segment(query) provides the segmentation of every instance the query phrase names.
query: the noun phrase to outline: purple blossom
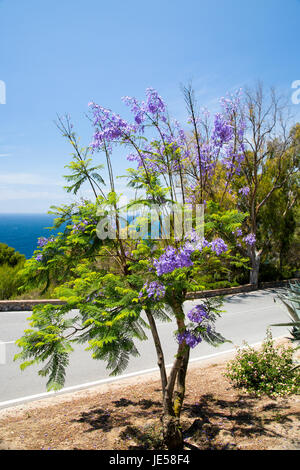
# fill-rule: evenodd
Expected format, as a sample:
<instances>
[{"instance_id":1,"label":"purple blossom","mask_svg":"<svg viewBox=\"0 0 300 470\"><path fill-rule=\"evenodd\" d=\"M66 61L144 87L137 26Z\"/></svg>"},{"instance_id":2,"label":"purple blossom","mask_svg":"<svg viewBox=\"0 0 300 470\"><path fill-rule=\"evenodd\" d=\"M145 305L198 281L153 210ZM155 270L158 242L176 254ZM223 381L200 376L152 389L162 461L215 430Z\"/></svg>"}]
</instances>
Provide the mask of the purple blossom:
<instances>
[{"instance_id":1,"label":"purple blossom","mask_svg":"<svg viewBox=\"0 0 300 470\"><path fill-rule=\"evenodd\" d=\"M189 267L193 265L191 258L192 250L189 248L184 246L178 250L173 247L169 246L165 250L164 254L157 260L155 259L153 263L156 270L157 275L160 276L163 274L172 273L175 269L180 268Z\"/></svg>"},{"instance_id":2,"label":"purple blossom","mask_svg":"<svg viewBox=\"0 0 300 470\"><path fill-rule=\"evenodd\" d=\"M200 334L200 333L193 332L188 330L185 330L184 332L177 334L177 339L180 344L182 344L185 340L185 342L189 347L194 348L201 342L202 342L202 338Z\"/></svg>"},{"instance_id":3,"label":"purple blossom","mask_svg":"<svg viewBox=\"0 0 300 470\"><path fill-rule=\"evenodd\" d=\"M224 116L218 113L215 116L214 128L212 136L212 139L214 143L217 147L220 147L226 143L227 143L233 138L234 132L233 126L226 120Z\"/></svg>"},{"instance_id":4,"label":"purple blossom","mask_svg":"<svg viewBox=\"0 0 300 470\"><path fill-rule=\"evenodd\" d=\"M39 262L41 262L43 259L43 255L41 254L37 254L36 258L35 259Z\"/></svg>"},{"instance_id":5,"label":"purple blossom","mask_svg":"<svg viewBox=\"0 0 300 470\"><path fill-rule=\"evenodd\" d=\"M241 237L242 235L242 230L240 229L236 229L236 230L232 232L232 234L238 237Z\"/></svg>"},{"instance_id":6,"label":"purple blossom","mask_svg":"<svg viewBox=\"0 0 300 470\"><path fill-rule=\"evenodd\" d=\"M249 234L243 238L244 242L248 245L250 246L254 246L256 242L256 238L255 234L251 233Z\"/></svg>"},{"instance_id":7,"label":"purple blossom","mask_svg":"<svg viewBox=\"0 0 300 470\"><path fill-rule=\"evenodd\" d=\"M152 88L147 88L146 91L147 100L146 104L146 108L148 112L154 115L158 114L162 114L166 112L166 107L162 99L156 90Z\"/></svg>"},{"instance_id":8,"label":"purple blossom","mask_svg":"<svg viewBox=\"0 0 300 470\"><path fill-rule=\"evenodd\" d=\"M187 316L189 319L190 320L195 323L201 323L203 320L208 318L208 313L206 307L203 305L198 305L188 312Z\"/></svg>"},{"instance_id":9,"label":"purple blossom","mask_svg":"<svg viewBox=\"0 0 300 470\"><path fill-rule=\"evenodd\" d=\"M226 244L221 238L218 238L214 240L209 244L211 248L218 256L224 252L225 252L228 250L228 246Z\"/></svg>"},{"instance_id":10,"label":"purple blossom","mask_svg":"<svg viewBox=\"0 0 300 470\"><path fill-rule=\"evenodd\" d=\"M92 224L96 224L96 221L94 220L89 220L85 219L74 225L72 227L73 232L74 231L80 232L84 232L86 230L87 226Z\"/></svg>"},{"instance_id":11,"label":"purple blossom","mask_svg":"<svg viewBox=\"0 0 300 470\"><path fill-rule=\"evenodd\" d=\"M156 300L158 300L162 299L165 295L166 290L164 285L156 281L155 281L148 283L147 281L143 286L141 291L139 294L139 298L143 297L145 290L147 295L148 298L152 298Z\"/></svg>"},{"instance_id":12,"label":"purple blossom","mask_svg":"<svg viewBox=\"0 0 300 470\"><path fill-rule=\"evenodd\" d=\"M135 122L139 125L143 123L146 118L145 111L145 107L139 103L137 99L133 97L126 96L122 98L122 100L126 105L130 107L131 111L134 115Z\"/></svg>"},{"instance_id":13,"label":"purple blossom","mask_svg":"<svg viewBox=\"0 0 300 470\"><path fill-rule=\"evenodd\" d=\"M239 193L243 195L243 196L247 196L249 194L250 190L251 189L247 186L242 188L239 190Z\"/></svg>"},{"instance_id":14,"label":"purple blossom","mask_svg":"<svg viewBox=\"0 0 300 470\"><path fill-rule=\"evenodd\" d=\"M47 245L49 242L53 242L54 241L54 237L47 238L45 237L40 237L38 240L38 245L39 247L43 247Z\"/></svg>"},{"instance_id":15,"label":"purple blossom","mask_svg":"<svg viewBox=\"0 0 300 470\"><path fill-rule=\"evenodd\" d=\"M166 119L166 106L162 98L154 88L146 88L146 101L139 102L136 98L127 96L123 97L122 99L125 104L130 107L131 112L133 113L135 122L139 126L144 123L148 115L156 117L158 114L164 122Z\"/></svg>"},{"instance_id":16,"label":"purple blossom","mask_svg":"<svg viewBox=\"0 0 300 470\"><path fill-rule=\"evenodd\" d=\"M96 129L91 145L92 149L97 150L102 150L105 146L107 150L111 150L110 143L120 140L127 140L130 135L136 131L136 127L128 123L117 114L113 113L111 110L104 108L92 102L93 103L88 103L92 110L93 118L94 125Z\"/></svg>"},{"instance_id":17,"label":"purple blossom","mask_svg":"<svg viewBox=\"0 0 300 470\"><path fill-rule=\"evenodd\" d=\"M204 247L209 247L213 251L219 256L219 255L228 250L228 247L222 239L218 238L210 242L203 238L199 238L196 232L194 230L186 236L186 240L183 246L177 249L171 246L167 247L159 259L155 259L153 262L157 275L159 276L170 273L179 268L187 268L192 266L193 262L191 259L192 254L196 251L202 251Z\"/></svg>"},{"instance_id":18,"label":"purple blossom","mask_svg":"<svg viewBox=\"0 0 300 470\"><path fill-rule=\"evenodd\" d=\"M94 120L95 131L93 141L91 145L92 149L111 151L113 143L124 143L131 144L135 150L128 155L128 160L137 162L138 168L154 174L161 174L167 171L176 172L184 168L188 161L192 161L202 174L204 179L213 177L219 160L227 171L226 175L229 180L236 173L240 173L244 155L243 137L246 128L245 123L239 116L238 110L240 106L241 91L221 99L222 112L215 115L211 137L202 132L201 126L205 127L204 131L210 127L208 122L209 116L206 112L202 117L195 120L199 130L199 142L192 144L177 121L169 121L166 106L162 98L154 88L146 88L146 100L140 101L133 97L126 96L122 98L133 114L134 121L132 125L113 112L94 103L90 103ZM158 139L154 139L151 143L145 141L141 147L142 141L138 139L137 133L144 133L146 126L153 125L159 134ZM199 188L194 187L186 199L191 202L197 202L197 193Z\"/></svg>"}]
</instances>

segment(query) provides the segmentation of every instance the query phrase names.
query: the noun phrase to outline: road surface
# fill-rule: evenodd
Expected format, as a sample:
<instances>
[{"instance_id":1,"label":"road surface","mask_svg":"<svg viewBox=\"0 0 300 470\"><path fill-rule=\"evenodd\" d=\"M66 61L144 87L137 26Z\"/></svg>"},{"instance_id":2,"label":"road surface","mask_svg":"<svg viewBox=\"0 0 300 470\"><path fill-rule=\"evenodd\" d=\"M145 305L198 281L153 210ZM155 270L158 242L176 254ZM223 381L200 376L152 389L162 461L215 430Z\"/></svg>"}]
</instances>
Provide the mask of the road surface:
<instances>
[{"instance_id":1,"label":"road surface","mask_svg":"<svg viewBox=\"0 0 300 470\"><path fill-rule=\"evenodd\" d=\"M281 289L268 289L254 292L228 296L223 307L225 311L216 323L217 330L233 343L226 343L216 348L205 343L201 344L191 351L191 360L196 360L230 350L246 341L250 344L258 343L264 339L268 326L273 323L284 322L289 318L280 303L274 303L274 298ZM28 401L42 398L46 395L46 378L37 375L38 367L32 366L21 372L19 363L13 362L13 357L20 350L14 343L22 334L23 330L29 326L26 319L30 316L30 312L0 312L0 341L5 344L1 349L5 348L5 363L1 365L1 354L0 358L0 408L8 407ZM77 345L75 351L70 357L70 364L67 370L65 386L63 392L83 388L110 380L109 375L104 362L93 360L90 352L84 350L86 346ZM149 340L137 344L140 352L140 357L132 358L123 376L142 374L157 367L155 349L149 331ZM176 327L171 323L159 323L158 328L165 353L166 364L171 364L175 353L176 344L172 334ZM272 327L273 338L288 335L288 329L284 327ZM186 312L198 301L187 301L185 305Z\"/></svg>"}]
</instances>

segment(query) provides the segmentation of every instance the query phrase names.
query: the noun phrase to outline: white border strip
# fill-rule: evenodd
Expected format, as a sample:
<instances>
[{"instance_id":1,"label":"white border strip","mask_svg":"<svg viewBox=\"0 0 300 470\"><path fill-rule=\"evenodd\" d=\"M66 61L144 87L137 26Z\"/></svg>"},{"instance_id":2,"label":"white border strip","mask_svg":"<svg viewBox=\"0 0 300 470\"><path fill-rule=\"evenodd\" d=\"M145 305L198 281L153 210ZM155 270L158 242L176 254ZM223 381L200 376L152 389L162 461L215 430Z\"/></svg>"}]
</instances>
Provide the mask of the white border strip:
<instances>
[{"instance_id":1,"label":"white border strip","mask_svg":"<svg viewBox=\"0 0 300 470\"><path fill-rule=\"evenodd\" d=\"M20 403L34 400L45 397L48 397L69 392L87 388L102 384L111 383L128 378L146 374L159 371L159 367L154 367L156 368L147 369L134 372L115 377L110 377L108 378L82 384L66 387L58 391L43 392L43 393L27 396L11 400L0 402L0 407L3 407ZM243 348L247 346L238 346L235 348L208 355L190 359L189 363L196 362L230 353L235 352L238 347ZM253 347L261 345L264 341L262 341L249 345ZM274 338L274 340L278 340L287 337L285 335ZM171 368L173 364L168 364L165 368Z\"/></svg>"}]
</instances>

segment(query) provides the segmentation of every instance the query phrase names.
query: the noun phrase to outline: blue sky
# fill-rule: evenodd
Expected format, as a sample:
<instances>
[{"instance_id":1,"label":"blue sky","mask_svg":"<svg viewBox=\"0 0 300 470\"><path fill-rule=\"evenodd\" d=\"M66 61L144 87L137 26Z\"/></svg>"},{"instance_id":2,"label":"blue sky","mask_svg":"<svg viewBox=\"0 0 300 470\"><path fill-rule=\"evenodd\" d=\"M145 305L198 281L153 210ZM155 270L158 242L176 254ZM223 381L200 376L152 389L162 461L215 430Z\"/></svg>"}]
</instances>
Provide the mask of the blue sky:
<instances>
[{"instance_id":1,"label":"blue sky","mask_svg":"<svg viewBox=\"0 0 300 470\"><path fill-rule=\"evenodd\" d=\"M51 204L66 202L70 199L61 188L64 169L70 158L70 148L59 134L53 122L57 114L69 112L84 145L91 141L92 130L85 116L88 102L92 100L126 115L127 111L120 99L124 95L143 97L144 89L150 86L155 87L168 103L171 114L182 121L186 118L179 84L192 80L200 104L215 110L219 98L229 91L248 85L253 85L258 78L268 86L273 85L288 96L292 95L291 82L300 79L299 46L300 0L184 0L153 0L149 2L138 0L116 0L112 2L97 0L0 0L0 78L6 85L6 104L0 104L0 212L29 213L46 212ZM113 158L119 174L125 173L126 163L125 157L118 153ZM300 117L300 105L293 105L293 112Z\"/></svg>"}]
</instances>

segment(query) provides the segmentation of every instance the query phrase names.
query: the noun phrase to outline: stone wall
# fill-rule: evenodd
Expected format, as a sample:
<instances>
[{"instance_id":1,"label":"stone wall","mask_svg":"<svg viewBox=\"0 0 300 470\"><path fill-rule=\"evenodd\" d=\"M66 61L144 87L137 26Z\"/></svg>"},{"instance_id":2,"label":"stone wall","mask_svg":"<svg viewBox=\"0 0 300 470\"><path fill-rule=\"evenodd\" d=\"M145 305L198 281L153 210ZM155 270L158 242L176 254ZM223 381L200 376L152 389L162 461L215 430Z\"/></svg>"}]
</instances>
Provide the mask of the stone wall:
<instances>
[{"instance_id":1,"label":"stone wall","mask_svg":"<svg viewBox=\"0 0 300 470\"><path fill-rule=\"evenodd\" d=\"M57 299L45 299L43 300L1 300L0 303L0 312L19 311L28 311L32 310L34 306L39 305L51 304L56 305L61 305L65 303Z\"/></svg>"},{"instance_id":2,"label":"stone wall","mask_svg":"<svg viewBox=\"0 0 300 470\"><path fill-rule=\"evenodd\" d=\"M283 287L287 287L290 282L299 281L298 277L297 279L286 280L269 282L264 282L260 283L258 289L250 284L243 285L235 287L219 289L210 290L197 292L191 292L187 294L186 298L191 300L194 299L198 299L211 297L219 295L232 295L242 293L251 292L257 290L271 288Z\"/></svg>"},{"instance_id":3,"label":"stone wall","mask_svg":"<svg viewBox=\"0 0 300 470\"><path fill-rule=\"evenodd\" d=\"M41 300L4 300L0 301L0 312L19 311L28 311L32 310L34 306L39 305L51 304L54 305L62 305L66 303L58 299L45 299ZM250 284L240 286L228 288L209 290L197 292L192 292L187 294L187 300L198 299L211 297L219 295L232 295L249 292L257 290L254 286ZM291 282L300 280L299 278L289 280L259 283L259 289L273 288L280 287L286 287Z\"/></svg>"}]
</instances>

